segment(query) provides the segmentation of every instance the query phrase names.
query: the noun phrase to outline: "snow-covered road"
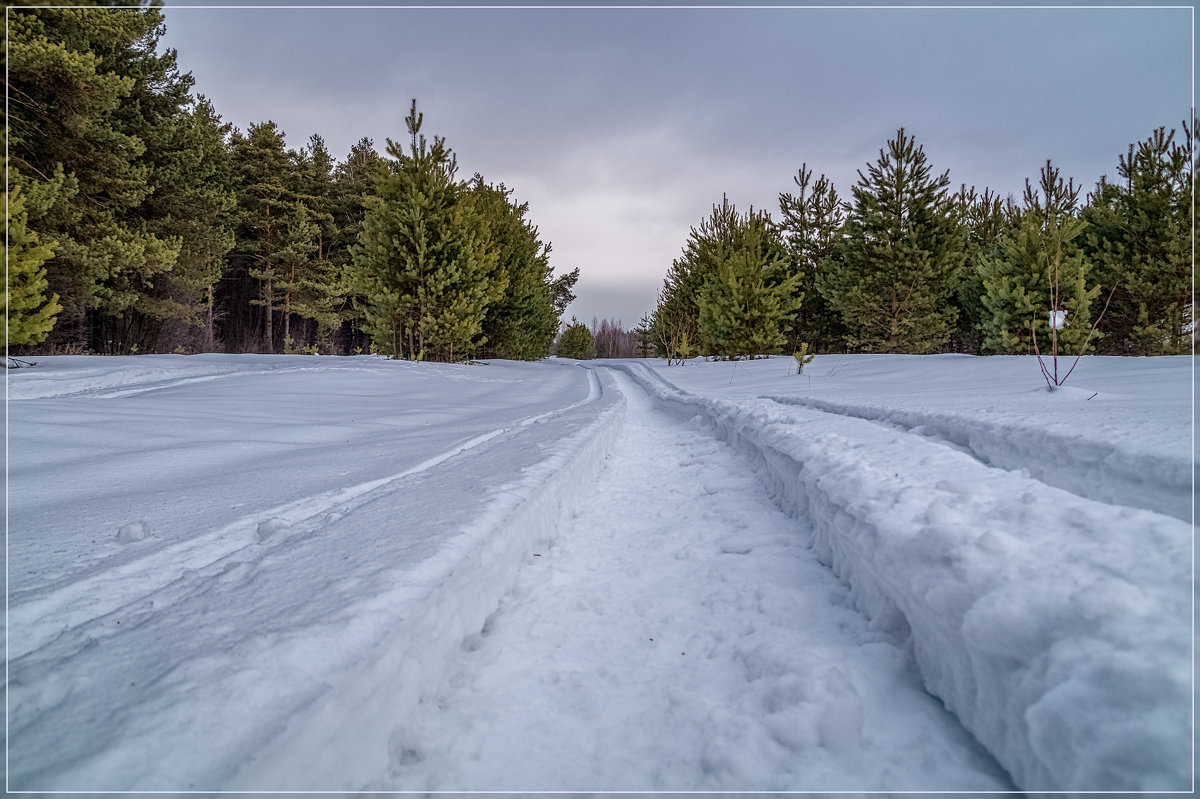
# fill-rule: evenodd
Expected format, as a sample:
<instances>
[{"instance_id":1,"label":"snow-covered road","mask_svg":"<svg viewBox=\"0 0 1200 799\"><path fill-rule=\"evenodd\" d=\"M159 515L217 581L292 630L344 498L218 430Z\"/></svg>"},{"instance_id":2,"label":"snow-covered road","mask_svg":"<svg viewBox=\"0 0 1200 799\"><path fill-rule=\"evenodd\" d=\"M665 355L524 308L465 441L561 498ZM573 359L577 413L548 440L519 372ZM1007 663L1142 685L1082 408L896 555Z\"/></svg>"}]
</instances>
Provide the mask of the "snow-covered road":
<instances>
[{"instance_id":1,"label":"snow-covered road","mask_svg":"<svg viewBox=\"0 0 1200 799\"><path fill-rule=\"evenodd\" d=\"M592 490L574 505L555 544L531 555L515 588L456 660L445 687L392 733L390 771L368 786L379 790L1011 790L1006 774L924 687L901 638L872 628L849 604L848 592L805 544L810 538L776 507L743 461L705 429L657 410L643 390L622 375L618 386L628 402L623 430Z\"/></svg>"},{"instance_id":2,"label":"snow-covered road","mask_svg":"<svg viewBox=\"0 0 1200 799\"><path fill-rule=\"evenodd\" d=\"M386 743L363 743L375 724L390 726L444 668L448 650L483 624L516 572L528 538L544 537L555 515L533 500L557 495L542 486L575 479L574 464L597 469L600 458L586 454L613 420L620 394L605 395L595 375L571 365L429 366L358 359L250 358L155 358L138 359L52 359L30 372L10 376L9 430L8 753L12 788L53 790L210 789L228 784L253 761L247 780L265 787L354 787L353 778L386 757ZM359 737L342 752L310 738L337 734L340 708ZM144 521L151 534L142 541L121 542L118 529ZM538 511L545 517L508 530L522 515Z\"/></svg>"},{"instance_id":3,"label":"snow-covered road","mask_svg":"<svg viewBox=\"0 0 1200 799\"><path fill-rule=\"evenodd\" d=\"M1191 772L1191 359L1087 359L1072 391L1036 391L1037 366L1026 359L892 356L820 357L798 379L780 359L739 364L626 362L446 365L299 356L146 356L131 358L53 357L8 376L8 787L17 790L1006 790L1186 790Z\"/></svg>"}]
</instances>

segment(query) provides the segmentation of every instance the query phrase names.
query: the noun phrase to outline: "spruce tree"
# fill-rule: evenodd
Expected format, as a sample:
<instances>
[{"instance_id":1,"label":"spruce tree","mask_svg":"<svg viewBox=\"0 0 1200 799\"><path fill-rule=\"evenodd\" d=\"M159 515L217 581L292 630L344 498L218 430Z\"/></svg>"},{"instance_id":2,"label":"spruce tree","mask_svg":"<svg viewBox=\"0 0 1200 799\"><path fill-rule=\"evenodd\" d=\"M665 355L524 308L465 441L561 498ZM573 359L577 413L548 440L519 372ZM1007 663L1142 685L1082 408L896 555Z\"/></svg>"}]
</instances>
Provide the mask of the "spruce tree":
<instances>
[{"instance_id":1,"label":"spruce tree","mask_svg":"<svg viewBox=\"0 0 1200 799\"><path fill-rule=\"evenodd\" d=\"M1175 141L1176 131L1159 128L1119 159L1118 173L1122 181L1113 184L1102 178L1082 216L1087 223L1086 254L1096 264L1096 280L1112 296L1100 326L1106 337L1098 348L1102 352L1139 355L1184 354L1191 351L1194 213L1192 171L1194 136L1190 122L1183 122L1183 142Z\"/></svg>"},{"instance_id":2,"label":"spruce tree","mask_svg":"<svg viewBox=\"0 0 1200 799\"><path fill-rule=\"evenodd\" d=\"M830 180L823 174L813 183L813 172L804 163L793 180L798 190L798 194L780 193L779 200L782 220L780 224L791 260L791 271L800 276L799 291L804 298L795 322L790 330L786 349L794 352L802 341L817 351L837 351L844 348L845 331L840 318L816 289L816 284L827 260L830 256L844 223L845 211Z\"/></svg>"},{"instance_id":3,"label":"spruce tree","mask_svg":"<svg viewBox=\"0 0 1200 799\"><path fill-rule=\"evenodd\" d=\"M816 288L841 318L847 332L847 344L867 351L925 353L946 345L957 314L949 301L964 255L961 229L954 219L948 194L949 172L934 177L923 149L901 128L873 164L869 164L852 190L854 200L840 239L824 264Z\"/></svg>"},{"instance_id":4,"label":"spruce tree","mask_svg":"<svg viewBox=\"0 0 1200 799\"><path fill-rule=\"evenodd\" d=\"M648 313L643 315L638 325L633 331L636 357L643 358L648 358L655 354L656 349L652 314Z\"/></svg>"},{"instance_id":5,"label":"spruce tree","mask_svg":"<svg viewBox=\"0 0 1200 799\"><path fill-rule=\"evenodd\" d=\"M420 131L424 120L414 101L406 121L411 140L408 153L389 138L387 150L393 161L389 170L377 174L375 196L368 196L361 239L354 249L355 281L365 299L364 310L374 352L416 359L453 360L474 354L486 340L481 328L488 306L503 296L507 277L497 273L497 251L490 246L486 221L477 210L468 186L456 179L457 161L440 136L430 143Z\"/></svg>"},{"instance_id":6,"label":"spruce tree","mask_svg":"<svg viewBox=\"0 0 1200 799\"><path fill-rule=\"evenodd\" d=\"M1089 284L1090 263L1085 259L1079 243L1086 225L1076 214L1079 189L1070 180L1064 183L1057 168L1047 161L1036 190L1027 179L1022 210L1015 225L1003 234L995 251L982 260L980 269L984 290L983 348L1001 353L1028 353L1036 351L1049 354L1055 343L1074 355L1082 352L1091 332L1090 307L1100 288ZM1050 333L1050 312L1066 310L1066 327Z\"/></svg>"}]
</instances>

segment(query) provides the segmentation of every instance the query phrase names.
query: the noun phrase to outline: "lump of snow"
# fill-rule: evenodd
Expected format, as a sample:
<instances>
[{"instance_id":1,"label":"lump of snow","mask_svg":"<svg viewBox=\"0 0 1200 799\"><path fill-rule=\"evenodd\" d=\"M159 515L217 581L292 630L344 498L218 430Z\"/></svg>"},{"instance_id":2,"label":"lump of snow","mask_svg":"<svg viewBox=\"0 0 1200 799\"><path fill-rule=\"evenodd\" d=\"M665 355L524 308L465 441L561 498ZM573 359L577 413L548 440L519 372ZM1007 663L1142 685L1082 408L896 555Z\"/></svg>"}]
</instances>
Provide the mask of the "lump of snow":
<instances>
[{"instance_id":1,"label":"lump of snow","mask_svg":"<svg viewBox=\"0 0 1200 799\"><path fill-rule=\"evenodd\" d=\"M126 524L118 529L117 539L120 544L128 544L144 540L150 536L150 526L145 520Z\"/></svg>"},{"instance_id":2,"label":"lump of snow","mask_svg":"<svg viewBox=\"0 0 1200 799\"><path fill-rule=\"evenodd\" d=\"M275 533L287 529L288 525L283 519L277 518L272 518L260 522L257 527L257 537L260 542L265 540Z\"/></svg>"}]
</instances>

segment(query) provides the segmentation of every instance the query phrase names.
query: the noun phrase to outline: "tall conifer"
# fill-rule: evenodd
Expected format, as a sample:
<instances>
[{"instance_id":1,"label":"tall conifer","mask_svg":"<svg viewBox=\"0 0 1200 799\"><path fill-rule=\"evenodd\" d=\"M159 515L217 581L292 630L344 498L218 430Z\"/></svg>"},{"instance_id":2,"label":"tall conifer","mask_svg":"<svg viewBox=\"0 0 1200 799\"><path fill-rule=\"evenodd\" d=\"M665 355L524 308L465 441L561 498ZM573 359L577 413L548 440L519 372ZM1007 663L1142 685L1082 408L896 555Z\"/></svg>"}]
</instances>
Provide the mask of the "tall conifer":
<instances>
[{"instance_id":1,"label":"tall conifer","mask_svg":"<svg viewBox=\"0 0 1200 799\"><path fill-rule=\"evenodd\" d=\"M550 245L540 242L537 229L527 219L528 203L519 204L511 199L512 191L503 185L495 186L485 183L481 176L477 175L470 185L476 208L488 224L488 237L498 257L497 273L506 283L503 295L489 305L483 324L483 331L487 339L486 351L493 357L535 361L549 355L559 323L559 315L554 303L552 268L549 263Z\"/></svg>"},{"instance_id":2,"label":"tall conifer","mask_svg":"<svg viewBox=\"0 0 1200 799\"><path fill-rule=\"evenodd\" d=\"M802 299L800 274L790 272L787 254L777 229L765 213L752 212L738 219L732 246L723 253L711 278L700 290L697 302L699 309L698 324L702 342L709 353L731 358L776 353L786 342Z\"/></svg>"},{"instance_id":3,"label":"tall conifer","mask_svg":"<svg viewBox=\"0 0 1200 799\"><path fill-rule=\"evenodd\" d=\"M188 99L191 77L177 73L174 51L158 53L157 46L164 29L162 12L155 8L23 8L10 9L7 53L9 155L26 182L30 201L28 226L42 238L59 242L54 254L45 264L50 290L60 295L63 308L49 342L52 347L73 346L108 352L125 352L131 347L128 322L139 314L158 315L150 288L156 276L174 267L182 245L180 237L166 232L151 201L156 190L169 190L161 174L161 146L170 139L172 122ZM33 201L38 194L56 197L49 205Z\"/></svg>"},{"instance_id":4,"label":"tall conifer","mask_svg":"<svg viewBox=\"0 0 1200 799\"><path fill-rule=\"evenodd\" d=\"M949 172L934 177L923 149L902 127L866 171L852 189L854 201L838 244L824 266L817 285L822 296L840 316L848 332L847 343L868 351L925 353L946 345L957 313L948 301L964 256L961 230L953 217L947 192Z\"/></svg>"},{"instance_id":5,"label":"tall conifer","mask_svg":"<svg viewBox=\"0 0 1200 799\"><path fill-rule=\"evenodd\" d=\"M303 246L299 240L301 232L293 229L298 225L307 225L307 219L295 213L299 180L297 160L286 150L284 135L272 121L251 125L245 135L235 132L232 138L232 155L238 187L239 223L236 248L232 254L233 279L229 285L231 308L228 339L240 350L256 348L268 353L276 353L284 342L276 335L277 315L285 299L287 268L283 262L286 257L295 257L296 248ZM263 309L252 317L245 313L246 305Z\"/></svg>"},{"instance_id":6,"label":"tall conifer","mask_svg":"<svg viewBox=\"0 0 1200 799\"><path fill-rule=\"evenodd\" d=\"M1074 354L1082 350L1091 330L1090 306L1100 290L1089 282L1090 261L1086 260L1080 246L1085 224L1077 215L1078 187L1071 181L1064 182L1057 168L1047 161L1036 190L1027 179L1022 210L1016 223L1000 238L998 248L983 260L980 269L985 292L982 301L986 309L983 321L984 347L991 351L1009 353L1029 353L1033 351L1049 352L1052 337ZM1067 311L1065 327L1050 335L1050 314L1052 310Z\"/></svg>"},{"instance_id":7,"label":"tall conifer","mask_svg":"<svg viewBox=\"0 0 1200 799\"><path fill-rule=\"evenodd\" d=\"M1082 216L1089 226L1086 236L1087 254L1096 264L1096 282L1113 295L1100 326L1106 336L1098 347L1099 351L1122 354L1183 354L1191 351L1192 295L1194 216L1192 169L1195 134L1186 120L1182 127L1182 141L1176 140L1176 131L1159 128L1119 159L1119 182L1111 183L1102 178Z\"/></svg>"},{"instance_id":8,"label":"tall conifer","mask_svg":"<svg viewBox=\"0 0 1200 799\"><path fill-rule=\"evenodd\" d=\"M457 161L440 136L430 143L422 133L423 115L417 112L415 99L406 121L411 141L407 152L389 138L387 150L393 161L389 169L376 174L376 195L367 197L361 239L354 249L355 281L365 299L365 313L374 351L398 357L451 361L474 354L486 340L481 328L488 306L503 296L507 277L497 273L498 254L490 244L486 222L477 210L468 186L456 179Z\"/></svg>"},{"instance_id":9,"label":"tall conifer","mask_svg":"<svg viewBox=\"0 0 1200 799\"><path fill-rule=\"evenodd\" d=\"M832 252L844 222L845 210L831 182L824 174L812 181L813 171L804 163L793 180L797 187L797 194L781 193L779 199L782 220L780 224L791 260L791 271L799 276L799 290L804 299L795 321L789 332L788 349L794 351L802 341L819 351L838 351L844 347L845 331L840 318L816 289L817 282L827 260Z\"/></svg>"},{"instance_id":10,"label":"tall conifer","mask_svg":"<svg viewBox=\"0 0 1200 799\"><path fill-rule=\"evenodd\" d=\"M53 255L55 242L42 242L36 233L28 229L26 208L20 187L15 185L5 196L8 219L5 243L5 260L7 268L7 279L4 296L4 311L7 323L7 345L19 347L40 344L52 330L57 315L61 310L57 295L47 295L48 285L43 264Z\"/></svg>"}]
</instances>

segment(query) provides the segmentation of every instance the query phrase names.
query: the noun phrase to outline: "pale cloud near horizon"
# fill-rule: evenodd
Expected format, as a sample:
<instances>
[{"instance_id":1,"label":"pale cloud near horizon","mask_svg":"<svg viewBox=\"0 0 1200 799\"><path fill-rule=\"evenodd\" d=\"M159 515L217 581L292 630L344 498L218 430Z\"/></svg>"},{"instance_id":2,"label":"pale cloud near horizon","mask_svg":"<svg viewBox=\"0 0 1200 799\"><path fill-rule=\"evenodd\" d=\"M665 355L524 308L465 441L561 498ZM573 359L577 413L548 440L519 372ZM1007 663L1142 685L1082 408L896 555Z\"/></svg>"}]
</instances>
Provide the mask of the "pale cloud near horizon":
<instances>
[{"instance_id":1,"label":"pale cloud near horizon","mask_svg":"<svg viewBox=\"0 0 1200 799\"><path fill-rule=\"evenodd\" d=\"M166 41L227 121L239 127L272 118L284 129L293 148L319 132L339 158L361 137L402 140L410 98L417 97L429 133L445 136L464 172L509 185L553 248L552 262L561 271L580 266L579 298L567 315L620 317L630 326L650 307L670 261L680 253L687 235L724 193L742 209L752 205L772 211L802 162L830 177L845 198L860 170L902 125L917 137L938 172L949 168L951 181L1016 194L1048 157L1088 190L1102 174L1114 174L1118 156L1158 125L1177 126L1192 104L1192 9L1017 9L844 8L714 9L233 9L168 7Z\"/></svg>"}]
</instances>

